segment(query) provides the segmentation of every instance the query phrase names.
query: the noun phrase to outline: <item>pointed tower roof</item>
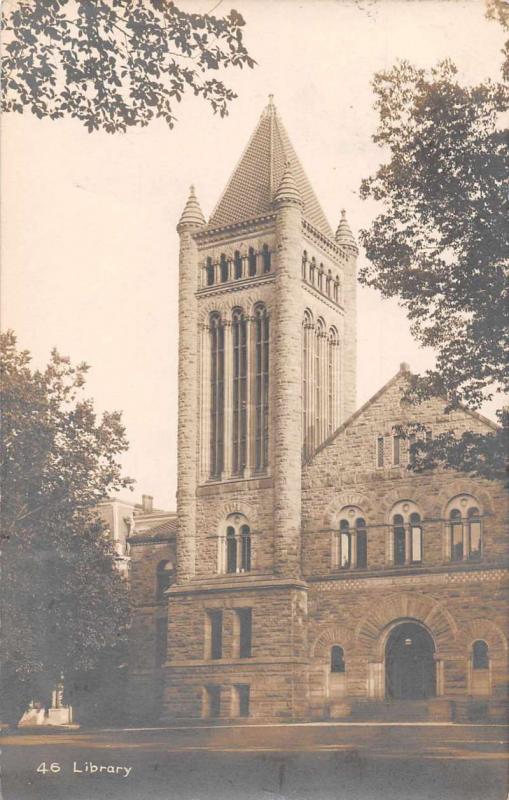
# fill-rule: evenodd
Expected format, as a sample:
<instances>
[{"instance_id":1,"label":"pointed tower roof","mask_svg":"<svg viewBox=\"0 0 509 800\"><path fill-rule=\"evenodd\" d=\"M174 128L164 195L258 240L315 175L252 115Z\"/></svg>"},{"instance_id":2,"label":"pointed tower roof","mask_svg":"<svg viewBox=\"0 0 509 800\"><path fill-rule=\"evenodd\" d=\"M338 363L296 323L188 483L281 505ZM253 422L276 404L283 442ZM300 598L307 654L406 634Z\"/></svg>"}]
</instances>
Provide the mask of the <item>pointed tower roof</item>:
<instances>
[{"instance_id":1,"label":"pointed tower roof","mask_svg":"<svg viewBox=\"0 0 509 800\"><path fill-rule=\"evenodd\" d=\"M290 163L294 181L303 204L303 217L323 233L333 239L332 231L316 196L296 154L270 95L268 103L224 191L209 220L208 227L215 228L258 217L272 212L274 196L281 183L287 162Z\"/></svg>"},{"instance_id":2,"label":"pointed tower roof","mask_svg":"<svg viewBox=\"0 0 509 800\"><path fill-rule=\"evenodd\" d=\"M193 185L191 185L189 195L177 227L177 231L182 226L200 227L205 225L205 218L195 194L195 190Z\"/></svg>"},{"instance_id":3,"label":"pointed tower roof","mask_svg":"<svg viewBox=\"0 0 509 800\"><path fill-rule=\"evenodd\" d=\"M357 243L346 218L346 212L343 208L341 211L341 217L335 236L335 240L338 245L351 247L358 251Z\"/></svg>"}]
</instances>

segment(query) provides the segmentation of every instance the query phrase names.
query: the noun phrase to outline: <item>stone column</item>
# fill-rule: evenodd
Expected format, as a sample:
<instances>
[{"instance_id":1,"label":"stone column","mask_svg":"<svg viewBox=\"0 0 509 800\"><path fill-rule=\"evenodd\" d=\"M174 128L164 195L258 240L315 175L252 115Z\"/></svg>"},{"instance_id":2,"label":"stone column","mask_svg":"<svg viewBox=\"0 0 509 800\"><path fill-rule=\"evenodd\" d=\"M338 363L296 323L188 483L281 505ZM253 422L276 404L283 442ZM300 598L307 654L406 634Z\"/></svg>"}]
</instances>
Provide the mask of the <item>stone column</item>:
<instances>
[{"instance_id":1,"label":"stone column","mask_svg":"<svg viewBox=\"0 0 509 800\"><path fill-rule=\"evenodd\" d=\"M301 432L302 426L301 375L302 367L300 330L302 322L300 296L301 286L302 202L288 163L274 202L277 211L276 228L277 256L274 313L271 321L273 400L273 439L272 456L274 487L274 569L276 574L291 577L300 577L301 507Z\"/></svg>"},{"instance_id":2,"label":"stone column","mask_svg":"<svg viewBox=\"0 0 509 800\"><path fill-rule=\"evenodd\" d=\"M178 390L177 491L178 538L177 583L183 583L193 577L195 570L195 497L197 481L198 393L199 370L198 366L198 321L196 292L199 272L197 243L192 235L206 223L192 188L177 229L180 237L179 270L179 319Z\"/></svg>"}]
</instances>

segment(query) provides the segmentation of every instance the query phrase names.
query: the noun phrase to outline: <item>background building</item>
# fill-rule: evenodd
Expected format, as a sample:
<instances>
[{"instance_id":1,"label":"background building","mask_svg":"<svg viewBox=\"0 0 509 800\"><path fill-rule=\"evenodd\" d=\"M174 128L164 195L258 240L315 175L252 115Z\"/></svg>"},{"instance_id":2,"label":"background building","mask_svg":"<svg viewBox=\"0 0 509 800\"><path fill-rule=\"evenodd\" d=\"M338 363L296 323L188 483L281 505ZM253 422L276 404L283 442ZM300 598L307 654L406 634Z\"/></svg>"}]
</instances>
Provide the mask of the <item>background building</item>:
<instances>
[{"instance_id":1,"label":"background building","mask_svg":"<svg viewBox=\"0 0 509 800\"><path fill-rule=\"evenodd\" d=\"M447 415L440 400L412 407L403 400L409 372L406 366L364 406L356 412L356 244L343 212L334 235L307 178L271 100L207 224L192 189L180 221L178 486L177 517L130 537L135 612L131 644L130 703L137 717L281 720L332 717L459 719L503 714L507 679L507 535L504 526L505 497L501 485L447 472L417 475L408 470L408 441L398 432L401 425L418 422L421 436L433 436L445 429L486 431L493 423L463 409Z\"/></svg>"}]
</instances>

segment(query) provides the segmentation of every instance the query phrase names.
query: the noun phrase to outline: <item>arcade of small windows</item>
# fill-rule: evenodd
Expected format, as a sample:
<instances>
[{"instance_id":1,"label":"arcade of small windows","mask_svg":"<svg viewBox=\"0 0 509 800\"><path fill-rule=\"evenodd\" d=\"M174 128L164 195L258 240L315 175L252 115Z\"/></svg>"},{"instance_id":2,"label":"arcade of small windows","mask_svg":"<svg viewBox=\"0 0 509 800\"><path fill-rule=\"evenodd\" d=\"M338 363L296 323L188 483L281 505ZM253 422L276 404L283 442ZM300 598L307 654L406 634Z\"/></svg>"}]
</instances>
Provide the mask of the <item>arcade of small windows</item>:
<instances>
[{"instance_id":1,"label":"arcade of small windows","mask_svg":"<svg viewBox=\"0 0 509 800\"><path fill-rule=\"evenodd\" d=\"M227 516L224 532L218 536L218 574L236 574L249 572L252 568L252 556L251 531L246 516L237 513Z\"/></svg>"},{"instance_id":2,"label":"arcade of small windows","mask_svg":"<svg viewBox=\"0 0 509 800\"><path fill-rule=\"evenodd\" d=\"M334 531L332 541L332 569L363 569L367 567L367 530L366 523L361 511L353 506L342 510L339 523L339 531Z\"/></svg>"},{"instance_id":3,"label":"arcade of small windows","mask_svg":"<svg viewBox=\"0 0 509 800\"><path fill-rule=\"evenodd\" d=\"M448 544L447 550L450 560L454 562L469 561L477 561L481 559L482 553L482 524L481 513L475 499L468 495L463 495L453 499L450 503L447 510Z\"/></svg>"},{"instance_id":4,"label":"arcade of small windows","mask_svg":"<svg viewBox=\"0 0 509 800\"><path fill-rule=\"evenodd\" d=\"M205 477L214 480L266 473L269 463L269 372L270 322L266 307L259 303L255 308L253 317L248 318L240 308L232 311L231 320L225 320L216 312L210 315L208 331L209 341L209 391L204 391L203 417L208 416L209 429L208 433L209 441L208 464L204 465ZM206 426L203 437L207 438Z\"/></svg>"},{"instance_id":5,"label":"arcade of small windows","mask_svg":"<svg viewBox=\"0 0 509 800\"><path fill-rule=\"evenodd\" d=\"M222 253L218 260L214 261L211 256L207 258L203 269L203 287L215 286L250 277L257 277L271 272L272 266L272 254L268 245L264 244L260 250L256 251L253 247L249 247L245 253L235 249L233 256Z\"/></svg>"},{"instance_id":6,"label":"arcade of small windows","mask_svg":"<svg viewBox=\"0 0 509 800\"><path fill-rule=\"evenodd\" d=\"M313 453L316 448L338 428L340 417L339 399L340 395L340 345L338 331L334 326L327 329L323 320L319 318L315 324L311 311L306 309L303 320L302 333L302 422L303 454L305 458Z\"/></svg>"},{"instance_id":7,"label":"arcade of small windows","mask_svg":"<svg viewBox=\"0 0 509 800\"><path fill-rule=\"evenodd\" d=\"M317 264L315 257L310 258L305 250L302 257L302 279L336 304L340 304L341 300L341 291L339 275L333 273L329 268L327 271L322 263Z\"/></svg>"}]
</instances>

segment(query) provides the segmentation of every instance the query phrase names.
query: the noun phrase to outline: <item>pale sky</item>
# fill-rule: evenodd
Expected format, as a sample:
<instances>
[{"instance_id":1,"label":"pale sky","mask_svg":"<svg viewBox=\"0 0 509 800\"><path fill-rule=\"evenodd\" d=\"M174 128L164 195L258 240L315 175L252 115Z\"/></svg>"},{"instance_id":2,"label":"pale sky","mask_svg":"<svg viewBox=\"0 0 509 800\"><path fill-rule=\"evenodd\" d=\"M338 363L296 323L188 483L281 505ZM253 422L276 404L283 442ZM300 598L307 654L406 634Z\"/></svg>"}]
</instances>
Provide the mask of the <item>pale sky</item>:
<instances>
[{"instance_id":1,"label":"pale sky","mask_svg":"<svg viewBox=\"0 0 509 800\"><path fill-rule=\"evenodd\" d=\"M475 82L499 74L504 36L499 24L485 20L483 0L357 0L223 0L214 11L217 15L235 7L246 19L245 43L258 64L254 70L226 71L223 78L240 94L226 119L215 118L203 102L190 96L176 109L180 120L171 132L161 120L126 134L89 133L76 121L39 120L29 114L4 116L2 144L2 328L13 327L22 346L32 351L35 365L44 365L53 346L74 360L91 364L86 393L95 399L97 409L122 409L131 449L124 459L125 472L138 481L132 498L151 493L158 507L175 508L178 239L175 228L192 182L206 217L210 214L271 93L298 154L334 230L343 206L354 231L369 224L375 209L357 196L361 179L374 172L384 153L370 141L376 125L370 81L376 71L389 68L400 57L426 68L449 56L460 68L460 80ZM358 300L358 406L376 392L406 360L416 372L433 364L433 353L421 351L409 334L407 319L394 301L382 301L377 292L360 288ZM213 0L181 0L179 5L189 11L206 12L214 6Z\"/></svg>"}]
</instances>

